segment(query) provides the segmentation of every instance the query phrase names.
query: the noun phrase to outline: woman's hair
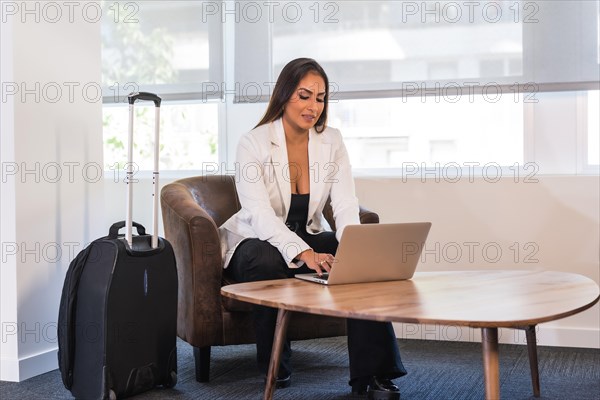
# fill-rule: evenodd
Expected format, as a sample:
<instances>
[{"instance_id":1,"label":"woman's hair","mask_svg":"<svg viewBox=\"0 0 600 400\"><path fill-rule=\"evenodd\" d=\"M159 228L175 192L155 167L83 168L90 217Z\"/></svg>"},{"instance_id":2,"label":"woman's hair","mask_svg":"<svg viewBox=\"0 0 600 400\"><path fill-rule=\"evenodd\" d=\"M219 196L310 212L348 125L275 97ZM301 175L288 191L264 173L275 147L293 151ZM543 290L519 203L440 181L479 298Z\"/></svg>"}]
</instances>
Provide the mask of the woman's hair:
<instances>
[{"instance_id":1,"label":"woman's hair","mask_svg":"<svg viewBox=\"0 0 600 400\"><path fill-rule=\"evenodd\" d=\"M282 70L275 85L267 110L261 120L256 127L272 122L282 117L285 105L293 95L299 83L305 76L308 72L313 72L319 75L323 78L325 85L324 107L320 116L315 125L316 132L320 133L324 131L326 127L328 106L329 86L328 78L324 70L315 60L308 58L299 58L289 62Z\"/></svg>"}]
</instances>

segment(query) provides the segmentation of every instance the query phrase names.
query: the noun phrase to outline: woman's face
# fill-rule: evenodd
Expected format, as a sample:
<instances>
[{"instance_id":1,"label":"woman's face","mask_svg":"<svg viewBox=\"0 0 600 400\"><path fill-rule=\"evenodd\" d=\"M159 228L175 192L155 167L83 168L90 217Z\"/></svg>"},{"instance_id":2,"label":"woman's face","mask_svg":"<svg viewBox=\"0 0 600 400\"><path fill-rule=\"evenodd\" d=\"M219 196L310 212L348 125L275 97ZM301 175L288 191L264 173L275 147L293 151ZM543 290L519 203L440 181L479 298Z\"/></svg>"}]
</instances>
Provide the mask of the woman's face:
<instances>
[{"instance_id":1,"label":"woman's face","mask_svg":"<svg viewBox=\"0 0 600 400\"><path fill-rule=\"evenodd\" d=\"M285 127L292 130L297 133L305 133L316 124L324 108L326 91L324 79L319 74L312 72L308 72L300 81L296 89L284 107L283 120Z\"/></svg>"}]
</instances>

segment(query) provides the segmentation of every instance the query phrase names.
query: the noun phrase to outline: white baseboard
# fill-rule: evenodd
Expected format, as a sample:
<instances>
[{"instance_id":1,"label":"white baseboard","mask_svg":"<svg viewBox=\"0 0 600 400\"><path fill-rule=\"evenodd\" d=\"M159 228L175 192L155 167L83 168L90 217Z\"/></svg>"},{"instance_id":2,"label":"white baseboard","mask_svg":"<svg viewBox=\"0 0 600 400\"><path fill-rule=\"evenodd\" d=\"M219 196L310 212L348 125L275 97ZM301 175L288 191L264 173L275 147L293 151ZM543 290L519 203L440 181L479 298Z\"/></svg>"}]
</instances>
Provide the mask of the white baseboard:
<instances>
[{"instance_id":1,"label":"white baseboard","mask_svg":"<svg viewBox=\"0 0 600 400\"><path fill-rule=\"evenodd\" d=\"M0 380L3 381L20 382L35 376L54 370L58 368L57 349L53 349L35 355L20 359L0 359Z\"/></svg>"},{"instance_id":2,"label":"white baseboard","mask_svg":"<svg viewBox=\"0 0 600 400\"><path fill-rule=\"evenodd\" d=\"M397 338L408 339L433 340L448 341L471 342L481 342L481 329L458 326L435 325L402 323L393 323ZM538 325L536 333L537 344L541 346L568 347L591 348L600 348L600 329L555 327L551 326ZM499 331L499 342L506 344L526 344L526 336L524 330L500 328Z\"/></svg>"},{"instance_id":3,"label":"white baseboard","mask_svg":"<svg viewBox=\"0 0 600 400\"><path fill-rule=\"evenodd\" d=\"M556 327L540 325L537 336L539 345L562 347L570 347L591 348L600 349L600 329L582 328L574 328Z\"/></svg>"},{"instance_id":4,"label":"white baseboard","mask_svg":"<svg viewBox=\"0 0 600 400\"><path fill-rule=\"evenodd\" d=\"M0 381L19 382L19 365L17 359L13 359L1 358L0 361Z\"/></svg>"}]
</instances>

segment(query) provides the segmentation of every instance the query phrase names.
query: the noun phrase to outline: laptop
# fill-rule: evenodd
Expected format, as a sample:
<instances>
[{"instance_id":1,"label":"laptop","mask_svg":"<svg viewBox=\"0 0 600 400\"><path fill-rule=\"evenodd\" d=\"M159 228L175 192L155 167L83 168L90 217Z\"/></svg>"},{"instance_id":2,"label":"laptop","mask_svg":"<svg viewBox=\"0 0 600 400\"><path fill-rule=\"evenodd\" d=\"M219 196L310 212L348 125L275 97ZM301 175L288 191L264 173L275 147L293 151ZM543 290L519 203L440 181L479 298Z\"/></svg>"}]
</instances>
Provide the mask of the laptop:
<instances>
[{"instance_id":1,"label":"laptop","mask_svg":"<svg viewBox=\"0 0 600 400\"><path fill-rule=\"evenodd\" d=\"M419 222L415 223L401 223L350 225L345 228L335 256L335 262L329 274L323 273L320 277L317 273L299 274L295 275L296 278L327 285L347 284L410 279L414 273L431 226L431 222Z\"/></svg>"}]
</instances>

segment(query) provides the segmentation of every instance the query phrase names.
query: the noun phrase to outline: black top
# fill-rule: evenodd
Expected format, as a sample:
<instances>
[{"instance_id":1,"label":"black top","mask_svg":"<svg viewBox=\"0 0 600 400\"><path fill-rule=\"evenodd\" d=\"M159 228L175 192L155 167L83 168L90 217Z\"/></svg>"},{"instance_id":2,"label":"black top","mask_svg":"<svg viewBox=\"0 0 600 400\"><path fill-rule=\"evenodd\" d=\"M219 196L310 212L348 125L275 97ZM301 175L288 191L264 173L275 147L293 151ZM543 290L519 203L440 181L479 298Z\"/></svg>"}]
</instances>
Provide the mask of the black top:
<instances>
[{"instance_id":1,"label":"black top","mask_svg":"<svg viewBox=\"0 0 600 400\"><path fill-rule=\"evenodd\" d=\"M307 221L310 196L308 192L307 194L292 194L290 206L286 223L289 229L296 232L301 231L305 231Z\"/></svg>"}]
</instances>

